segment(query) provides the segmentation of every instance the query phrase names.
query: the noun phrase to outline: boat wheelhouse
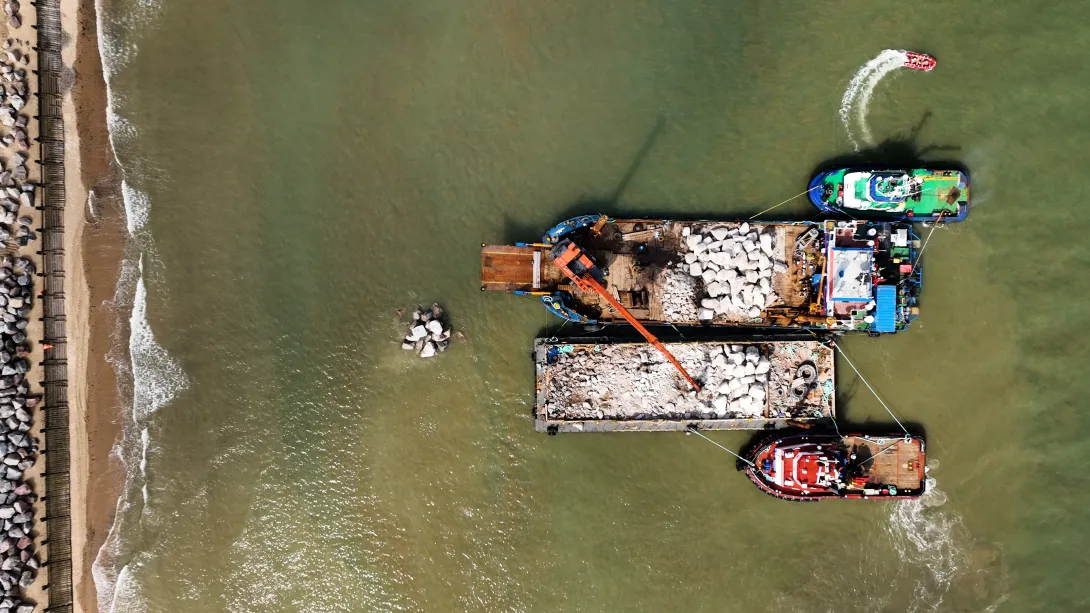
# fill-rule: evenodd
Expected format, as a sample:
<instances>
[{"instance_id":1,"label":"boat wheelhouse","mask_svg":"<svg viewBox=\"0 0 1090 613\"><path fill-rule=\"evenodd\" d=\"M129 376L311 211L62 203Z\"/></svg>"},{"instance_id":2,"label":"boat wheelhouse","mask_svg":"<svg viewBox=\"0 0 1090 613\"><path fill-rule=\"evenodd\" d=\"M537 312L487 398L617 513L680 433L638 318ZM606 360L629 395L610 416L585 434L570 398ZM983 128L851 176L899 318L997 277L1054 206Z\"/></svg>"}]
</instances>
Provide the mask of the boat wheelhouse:
<instances>
[{"instance_id":1,"label":"boat wheelhouse","mask_svg":"<svg viewBox=\"0 0 1090 613\"><path fill-rule=\"evenodd\" d=\"M910 169L906 170L876 170L843 168L819 173L811 180L808 193L811 201L822 212L845 217L906 222L954 222L964 220L969 213L969 180L965 173L955 170Z\"/></svg>"}]
</instances>

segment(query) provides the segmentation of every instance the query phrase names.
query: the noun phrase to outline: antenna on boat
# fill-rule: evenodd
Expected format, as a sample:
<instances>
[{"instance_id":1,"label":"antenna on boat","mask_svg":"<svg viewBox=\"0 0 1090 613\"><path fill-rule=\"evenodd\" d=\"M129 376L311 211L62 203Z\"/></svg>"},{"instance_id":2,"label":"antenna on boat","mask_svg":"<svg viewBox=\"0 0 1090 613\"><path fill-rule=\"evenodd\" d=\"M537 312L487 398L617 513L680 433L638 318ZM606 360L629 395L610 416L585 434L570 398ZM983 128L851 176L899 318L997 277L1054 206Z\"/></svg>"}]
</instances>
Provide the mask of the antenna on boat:
<instances>
[{"instance_id":1,"label":"antenna on boat","mask_svg":"<svg viewBox=\"0 0 1090 613\"><path fill-rule=\"evenodd\" d=\"M686 434L695 434L723 450L728 452L739 460L755 468L756 466L753 462L745 458L708 437L700 432L696 424L688 424L685 431Z\"/></svg>"},{"instance_id":2,"label":"antenna on boat","mask_svg":"<svg viewBox=\"0 0 1090 613\"><path fill-rule=\"evenodd\" d=\"M750 221L783 205L811 192L821 187L819 184L818 186L814 186L781 202L758 213L749 218Z\"/></svg>"},{"instance_id":3,"label":"antenna on boat","mask_svg":"<svg viewBox=\"0 0 1090 613\"><path fill-rule=\"evenodd\" d=\"M920 250L917 254L917 256L912 268L912 274L915 270L922 257L923 252L928 244L937 226L941 221L942 218L946 210L942 210L936 220L932 225L931 229ZM909 276L911 278L911 272Z\"/></svg>"},{"instance_id":4,"label":"antenna on boat","mask_svg":"<svg viewBox=\"0 0 1090 613\"><path fill-rule=\"evenodd\" d=\"M665 117L659 115L654 126L622 178L608 202L609 206L615 206L618 202L623 192L631 181L642 164L657 138L665 122Z\"/></svg>"}]
</instances>

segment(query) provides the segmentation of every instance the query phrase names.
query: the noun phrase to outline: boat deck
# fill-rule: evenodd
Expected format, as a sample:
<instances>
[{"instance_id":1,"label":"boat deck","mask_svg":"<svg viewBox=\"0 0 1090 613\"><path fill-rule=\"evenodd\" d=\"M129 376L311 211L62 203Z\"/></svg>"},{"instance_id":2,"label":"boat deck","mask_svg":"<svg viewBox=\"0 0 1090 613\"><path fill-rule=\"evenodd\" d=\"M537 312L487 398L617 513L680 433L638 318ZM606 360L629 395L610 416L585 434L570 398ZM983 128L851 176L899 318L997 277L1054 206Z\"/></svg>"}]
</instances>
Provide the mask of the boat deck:
<instances>
[{"instance_id":1,"label":"boat deck","mask_svg":"<svg viewBox=\"0 0 1090 613\"><path fill-rule=\"evenodd\" d=\"M924 467L921 461L922 453L920 440L914 439L907 442L902 439L886 440L880 442L862 437L848 437L844 442L856 445L857 462L865 462L869 469L868 476L874 484L895 485L900 490L916 490L923 487ZM874 458L868 461L867 457Z\"/></svg>"},{"instance_id":2,"label":"boat deck","mask_svg":"<svg viewBox=\"0 0 1090 613\"><path fill-rule=\"evenodd\" d=\"M592 258L605 277L604 287L640 321L695 325L702 323L695 318L668 318L662 299L667 294L663 272L670 265L683 261L682 228L700 232L728 224L711 222L674 222L659 220L618 220L607 223L597 235L586 230L579 232L577 241ZM483 245L481 255L481 285L486 290L549 293L560 291L568 292L574 301L573 309L594 319L609 322L624 320L600 295L578 292L552 261L549 245L528 244L523 246ZM788 265L788 271L773 275L772 286L780 300L774 307L796 309L804 307L813 299L810 278L820 270L820 252L815 245L810 258L797 258L784 251L782 258ZM796 240L813 226L801 224L767 224L775 228L780 249L790 246L793 253ZM695 289L692 299L694 303L699 300ZM747 323L740 320L736 322L718 321L714 323Z\"/></svg>"}]
</instances>

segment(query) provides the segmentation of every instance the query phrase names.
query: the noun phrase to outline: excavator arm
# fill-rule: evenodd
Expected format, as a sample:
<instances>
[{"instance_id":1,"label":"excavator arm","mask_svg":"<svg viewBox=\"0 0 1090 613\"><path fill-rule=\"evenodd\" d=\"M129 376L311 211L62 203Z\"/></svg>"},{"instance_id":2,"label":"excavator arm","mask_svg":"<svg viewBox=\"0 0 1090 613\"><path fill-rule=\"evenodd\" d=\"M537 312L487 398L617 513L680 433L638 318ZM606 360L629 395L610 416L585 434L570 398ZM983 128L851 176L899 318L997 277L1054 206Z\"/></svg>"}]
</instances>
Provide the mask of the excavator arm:
<instances>
[{"instance_id":1,"label":"excavator arm","mask_svg":"<svg viewBox=\"0 0 1090 613\"><path fill-rule=\"evenodd\" d=\"M695 390L700 391L701 387L666 347L644 326L599 282L594 273L598 271L592 260L579 247L569 240L565 240L557 245L553 250L554 263L581 291L597 293L642 335L645 339L668 359Z\"/></svg>"}]
</instances>

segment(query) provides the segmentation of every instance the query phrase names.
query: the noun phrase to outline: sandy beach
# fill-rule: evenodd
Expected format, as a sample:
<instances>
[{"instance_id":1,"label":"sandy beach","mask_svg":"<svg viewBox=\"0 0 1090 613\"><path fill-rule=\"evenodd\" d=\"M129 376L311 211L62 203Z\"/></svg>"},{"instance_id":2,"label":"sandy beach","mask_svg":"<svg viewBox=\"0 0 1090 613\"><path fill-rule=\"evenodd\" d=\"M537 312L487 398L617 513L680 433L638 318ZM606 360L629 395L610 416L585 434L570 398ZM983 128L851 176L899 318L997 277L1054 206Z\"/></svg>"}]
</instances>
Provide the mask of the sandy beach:
<instances>
[{"instance_id":1,"label":"sandy beach","mask_svg":"<svg viewBox=\"0 0 1090 613\"><path fill-rule=\"evenodd\" d=\"M119 406L114 372L107 360L116 318L108 303L113 297L124 247L124 227L119 182L106 124L106 91L98 49L94 0L70 0L62 3L63 28L69 39L62 53L65 66L73 68L75 79L69 94L64 97L66 190L65 240L68 310L68 359L70 416L73 574L75 611L98 611L92 566L112 524L121 477L119 464L110 454L120 432Z\"/></svg>"}]
</instances>

